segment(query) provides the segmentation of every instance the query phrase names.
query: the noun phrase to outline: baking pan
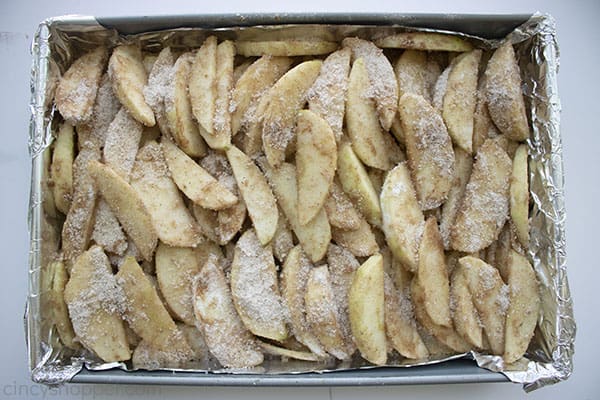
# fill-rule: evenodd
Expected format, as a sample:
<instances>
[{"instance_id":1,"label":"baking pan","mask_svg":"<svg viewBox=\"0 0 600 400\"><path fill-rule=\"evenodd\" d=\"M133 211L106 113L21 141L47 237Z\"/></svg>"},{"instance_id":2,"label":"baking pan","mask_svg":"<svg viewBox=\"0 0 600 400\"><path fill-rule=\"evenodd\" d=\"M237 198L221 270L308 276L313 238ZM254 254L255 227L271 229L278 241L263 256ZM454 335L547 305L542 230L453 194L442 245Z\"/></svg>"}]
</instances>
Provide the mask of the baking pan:
<instances>
[{"instance_id":1,"label":"baking pan","mask_svg":"<svg viewBox=\"0 0 600 400\"><path fill-rule=\"evenodd\" d=\"M47 80L48 63L41 63L36 67L35 58L32 73L32 117L30 133L30 152L32 156L32 189L29 214L29 222L31 238L29 296L26 308L25 322L32 377L35 381L52 384L65 382L227 386L340 386L494 382L525 382L527 391L565 379L570 375L575 324L565 324L564 340L557 343L565 352L557 369L553 359L545 361L552 367L536 376L526 373L533 367L526 367L524 375L489 371L498 369L488 356L474 355L441 363L407 368L388 367L326 372L259 374L168 371L126 371L119 369L85 368L83 360L73 360L73 366L53 365L49 361L56 356L39 335L43 325L43 318L38 315L42 281L40 274L46 244L43 232L42 187L44 177L43 156L51 142L50 128L51 118L43 107L48 104L40 92ZM503 38L519 27L537 17L543 29L548 26L550 38L555 46L553 21L549 16L520 14L508 15L408 14L347 14L341 13L321 14L306 13L302 14L258 14L190 15L111 17L68 16L53 18L42 23L34 41L33 54L41 59L50 52L49 48L35 47L52 35L52 28L68 32L74 40L78 40L79 29L90 30L106 29L126 36L147 32L186 28L216 29L255 26L317 24L377 26L397 26L459 32L492 41ZM552 206L557 209L563 204L560 138L557 125L559 104L550 103L546 110L539 110L550 124L550 153L555 157L551 166L553 177L557 179ZM572 313L564 269L564 242L553 251L551 266L556 266L560 280L557 321L561 322L563 313L568 318ZM557 48L550 45L550 53L542 62L551 62L550 78L544 87L547 96L559 101L554 89L558 60L552 58ZM558 215L554 240L564 240L564 218ZM536 122L532 122L535 137ZM559 141L556 150L553 141ZM560 212L564 217L564 206Z\"/></svg>"}]
</instances>

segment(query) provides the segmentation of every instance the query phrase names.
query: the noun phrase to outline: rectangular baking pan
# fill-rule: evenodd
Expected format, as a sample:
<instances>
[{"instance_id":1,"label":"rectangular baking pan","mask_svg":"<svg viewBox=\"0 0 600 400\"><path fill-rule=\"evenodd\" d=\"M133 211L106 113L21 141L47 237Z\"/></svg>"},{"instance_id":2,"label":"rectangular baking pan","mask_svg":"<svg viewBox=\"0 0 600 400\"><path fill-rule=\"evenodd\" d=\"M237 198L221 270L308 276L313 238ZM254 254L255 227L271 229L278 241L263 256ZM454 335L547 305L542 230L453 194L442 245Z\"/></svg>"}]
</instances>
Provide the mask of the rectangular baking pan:
<instances>
[{"instance_id":1,"label":"rectangular baking pan","mask_svg":"<svg viewBox=\"0 0 600 400\"><path fill-rule=\"evenodd\" d=\"M505 375L478 367L474 360L458 359L438 364L406 368L389 367L321 373L275 374L240 374L152 371L141 371L129 372L117 369L98 371L91 371L84 368L70 380L74 383L102 383L225 386L354 386L377 385L430 384L496 382L509 382ZM390 26L395 25L456 31L489 39L500 39L528 20L532 16L528 14L500 15L456 14L391 14L304 13L300 14L257 14L189 15L115 17L68 17L56 25L67 26L71 23L84 24L100 24L109 29L114 29L124 35L160 30L189 27L210 28L263 25L300 24L346 24Z\"/></svg>"}]
</instances>

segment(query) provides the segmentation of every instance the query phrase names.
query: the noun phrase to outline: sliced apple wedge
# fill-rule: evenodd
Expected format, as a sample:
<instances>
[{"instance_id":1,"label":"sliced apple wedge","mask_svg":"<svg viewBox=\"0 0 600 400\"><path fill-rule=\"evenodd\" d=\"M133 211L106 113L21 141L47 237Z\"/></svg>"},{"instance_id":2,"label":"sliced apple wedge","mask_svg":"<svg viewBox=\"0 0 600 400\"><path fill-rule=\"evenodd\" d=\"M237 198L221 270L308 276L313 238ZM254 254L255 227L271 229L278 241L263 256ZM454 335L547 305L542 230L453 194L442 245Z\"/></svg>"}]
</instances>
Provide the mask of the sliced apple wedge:
<instances>
[{"instance_id":1,"label":"sliced apple wedge","mask_svg":"<svg viewBox=\"0 0 600 400\"><path fill-rule=\"evenodd\" d=\"M335 302L338 306L340 326L344 337L345 345L349 353L354 353L356 349L356 345L353 339L349 313L349 293L356 270L361 266L358 261L350 251L342 247L330 243L327 253L327 261L329 266L330 278Z\"/></svg>"},{"instance_id":2,"label":"sliced apple wedge","mask_svg":"<svg viewBox=\"0 0 600 400\"><path fill-rule=\"evenodd\" d=\"M341 187L336 178L332 183L329 195L325 201L324 206L331 226L345 230L357 230L360 226L362 217L356 209L348 196Z\"/></svg>"},{"instance_id":3,"label":"sliced apple wedge","mask_svg":"<svg viewBox=\"0 0 600 400\"><path fill-rule=\"evenodd\" d=\"M398 81L399 93L399 99L406 93L412 93L421 96L431 103L431 97L426 80L427 66L427 52L415 50L406 50L399 57L394 66L394 71Z\"/></svg>"},{"instance_id":4,"label":"sliced apple wedge","mask_svg":"<svg viewBox=\"0 0 600 400\"><path fill-rule=\"evenodd\" d=\"M481 50L475 50L459 55L453 62L453 66L448 77L446 89L443 100L442 116L454 143L468 153L472 153L473 126L476 101L477 85L479 66L482 54Z\"/></svg>"},{"instance_id":5,"label":"sliced apple wedge","mask_svg":"<svg viewBox=\"0 0 600 400\"><path fill-rule=\"evenodd\" d=\"M262 246L253 230L247 230L238 240L236 246L230 274L231 288L234 304L245 326L256 335L270 339L281 341L287 338L288 334L286 326L285 313L278 285L277 272L273 257L271 245Z\"/></svg>"},{"instance_id":6,"label":"sliced apple wedge","mask_svg":"<svg viewBox=\"0 0 600 400\"><path fill-rule=\"evenodd\" d=\"M224 209L232 206L238 202L238 198L223 186L205 170L167 138L163 137L161 147L163 152L172 177L178 188L189 198L195 203L205 208L216 210Z\"/></svg>"},{"instance_id":7,"label":"sliced apple wedge","mask_svg":"<svg viewBox=\"0 0 600 400\"><path fill-rule=\"evenodd\" d=\"M285 159L286 148L295 139L295 126L297 114L305 103L307 91L313 84L319 73L322 64L320 60L305 61L293 68L281 77L270 90L268 103L264 111L262 125L262 139L264 152L270 165L277 168Z\"/></svg>"},{"instance_id":8,"label":"sliced apple wedge","mask_svg":"<svg viewBox=\"0 0 600 400\"><path fill-rule=\"evenodd\" d=\"M88 121L91 117L95 99L108 56L107 48L100 46L76 59L59 81L55 94L54 100L60 113L64 119L74 125Z\"/></svg>"},{"instance_id":9,"label":"sliced apple wedge","mask_svg":"<svg viewBox=\"0 0 600 400\"><path fill-rule=\"evenodd\" d=\"M293 359L307 361L319 361L319 357L315 354L311 352L293 350L283 347L276 346L265 342L259 341L260 347L268 354Z\"/></svg>"},{"instance_id":10,"label":"sliced apple wedge","mask_svg":"<svg viewBox=\"0 0 600 400\"><path fill-rule=\"evenodd\" d=\"M94 146L86 146L80 150L74 161L73 168L73 196L71 206L64 222L62 232L62 247L65 258L72 261L87 249L94 227L94 216L97 198L97 190L94 179L88 170L88 163L92 160L99 161L101 157L100 150Z\"/></svg>"},{"instance_id":11,"label":"sliced apple wedge","mask_svg":"<svg viewBox=\"0 0 600 400\"><path fill-rule=\"evenodd\" d=\"M381 221L382 215L378 197L364 166L358 158L348 142L340 144L338 152L338 176L343 189L348 195L368 222L376 226L381 226Z\"/></svg>"},{"instance_id":12,"label":"sliced apple wedge","mask_svg":"<svg viewBox=\"0 0 600 400\"><path fill-rule=\"evenodd\" d=\"M67 271L63 261L54 261L49 264L47 272L50 276L51 281L50 288L50 298L52 322L56 327L61 341L64 345L72 349L81 349L80 344L76 341L76 337L71 320L69 316L68 308L64 298L65 287L69 279Z\"/></svg>"},{"instance_id":13,"label":"sliced apple wedge","mask_svg":"<svg viewBox=\"0 0 600 400\"><path fill-rule=\"evenodd\" d=\"M385 310L383 261L381 254L372 256L359 267L355 274L349 290L349 315L352 332L357 346L363 358L376 365L385 365L387 358L387 341L385 327L384 308Z\"/></svg>"},{"instance_id":14,"label":"sliced apple wedge","mask_svg":"<svg viewBox=\"0 0 600 400\"><path fill-rule=\"evenodd\" d=\"M440 233L446 250L450 250L450 239L451 231L459 209L472 171L473 157L461 149L457 147L454 150L454 157L455 161L454 170L454 176L451 187L448 193L447 199L442 206L441 210L440 225Z\"/></svg>"},{"instance_id":15,"label":"sliced apple wedge","mask_svg":"<svg viewBox=\"0 0 600 400\"><path fill-rule=\"evenodd\" d=\"M489 113L486 94L486 79L484 74L479 80L477 89L476 102L473 124L473 153L477 152L486 139L498 136L502 134L494 124Z\"/></svg>"},{"instance_id":16,"label":"sliced apple wedge","mask_svg":"<svg viewBox=\"0 0 600 400\"><path fill-rule=\"evenodd\" d=\"M212 151L200 161L200 165L217 180L219 184L237 197L237 203L218 212L216 217L217 225L215 232L217 234L219 243L224 244L230 241L241 229L246 218L247 212L246 206L240 194L239 189L236 183L231 166L224 153Z\"/></svg>"},{"instance_id":17,"label":"sliced apple wedge","mask_svg":"<svg viewBox=\"0 0 600 400\"><path fill-rule=\"evenodd\" d=\"M145 100L143 90L147 83L148 75L143 64L141 51L139 47L135 45L120 45L114 49L110 58L108 68L108 73L111 79L114 93L121 103L128 111L134 119L146 126L155 126L155 118L152 110Z\"/></svg>"},{"instance_id":18,"label":"sliced apple wedge","mask_svg":"<svg viewBox=\"0 0 600 400\"><path fill-rule=\"evenodd\" d=\"M92 240L97 244L103 247L105 251L121 256L125 254L128 246L127 238L115 214L106 201L102 197L97 201L94 218L94 228L92 234Z\"/></svg>"},{"instance_id":19,"label":"sliced apple wedge","mask_svg":"<svg viewBox=\"0 0 600 400\"><path fill-rule=\"evenodd\" d=\"M226 154L250 217L254 225L258 238L263 245L269 243L273 237L277 226L278 213L276 200L263 174L253 161L245 154L234 146L227 150Z\"/></svg>"},{"instance_id":20,"label":"sliced apple wedge","mask_svg":"<svg viewBox=\"0 0 600 400\"><path fill-rule=\"evenodd\" d=\"M337 150L335 138L332 129L326 121L313 112L306 110L300 110L297 119L297 135L296 158L298 194L298 217L300 225L305 225L316 216L322 208L329 193L337 166Z\"/></svg>"},{"instance_id":21,"label":"sliced apple wedge","mask_svg":"<svg viewBox=\"0 0 600 400\"><path fill-rule=\"evenodd\" d=\"M192 157L200 157L206 154L207 146L199 132L197 123L193 119L192 107L188 95L188 84L192 63L194 56L190 53L185 53L178 58L173 67L173 75L166 89L164 99L165 111L170 132L174 140L185 153Z\"/></svg>"},{"instance_id":22,"label":"sliced apple wedge","mask_svg":"<svg viewBox=\"0 0 600 400\"><path fill-rule=\"evenodd\" d=\"M345 115L347 132L351 140L354 151L364 164L379 169L386 170L390 168L389 157L387 153L388 149L384 138L385 132L383 131L378 118L374 101L368 96L372 89L366 64L366 61L362 58L358 58L353 64L350 74L348 84L348 90L346 104L347 111Z\"/></svg>"},{"instance_id":23,"label":"sliced apple wedge","mask_svg":"<svg viewBox=\"0 0 600 400\"><path fill-rule=\"evenodd\" d=\"M488 340L493 354L502 355L505 349L505 329L506 313L509 306L509 287L504 284L497 269L477 258L469 256L459 259L459 264L464 272L468 286Z\"/></svg>"},{"instance_id":24,"label":"sliced apple wedge","mask_svg":"<svg viewBox=\"0 0 600 400\"><path fill-rule=\"evenodd\" d=\"M509 214L509 203L510 177L512 170L512 162L502 147L500 141L501 137L496 139L488 139L480 148L476 156L471 175L468 183L450 235L451 247L455 250L466 252L476 252L489 246L498 236Z\"/></svg>"},{"instance_id":25,"label":"sliced apple wedge","mask_svg":"<svg viewBox=\"0 0 600 400\"><path fill-rule=\"evenodd\" d=\"M489 113L496 126L509 138L516 141L522 141L529 137L529 128L522 91L520 72L511 41L507 41L497 49L489 60L485 73L486 85L485 89L486 93Z\"/></svg>"},{"instance_id":26,"label":"sliced apple wedge","mask_svg":"<svg viewBox=\"0 0 600 400\"><path fill-rule=\"evenodd\" d=\"M453 312L452 316L454 325L457 333L462 336L465 340L474 346L479 349L483 348L483 333L478 314L473 302L473 299L469 290L465 275L460 267L454 269L452 276L450 290L450 294L453 306Z\"/></svg>"},{"instance_id":27,"label":"sliced apple wedge","mask_svg":"<svg viewBox=\"0 0 600 400\"><path fill-rule=\"evenodd\" d=\"M345 102L348 84L348 76L350 69L350 63L351 53L350 49L345 48L337 51L329 55L324 61L319 75L310 89L308 93L308 101L309 109L327 121L331 128L335 136L336 142L340 141L343 134L342 129L345 112Z\"/></svg>"},{"instance_id":28,"label":"sliced apple wedge","mask_svg":"<svg viewBox=\"0 0 600 400\"><path fill-rule=\"evenodd\" d=\"M526 258L513 250L511 250L508 260L508 285L510 293L510 304L507 310L504 358L505 362L512 363L521 358L524 354L534 333L540 311L540 296L535 272Z\"/></svg>"},{"instance_id":29,"label":"sliced apple wedge","mask_svg":"<svg viewBox=\"0 0 600 400\"><path fill-rule=\"evenodd\" d=\"M210 256L193 282L194 303L194 310L198 323L198 328L202 330L208 347L210 351L225 368L246 368L261 364L264 358L254 337L245 327L235 309L228 284L223 271L216 256Z\"/></svg>"},{"instance_id":30,"label":"sliced apple wedge","mask_svg":"<svg viewBox=\"0 0 600 400\"><path fill-rule=\"evenodd\" d=\"M263 94L270 89L275 82L288 70L292 63L292 59L288 57L282 57L264 56L253 62L244 72L237 81L234 88L231 101L232 117L232 134L235 135L243 126L247 126L251 120L255 117L256 106Z\"/></svg>"},{"instance_id":31,"label":"sliced apple wedge","mask_svg":"<svg viewBox=\"0 0 600 400\"><path fill-rule=\"evenodd\" d=\"M217 54L216 77L215 83L216 89L215 107L213 121L213 127L212 134L203 134L202 128L200 131L208 145L214 149L227 149L231 144L231 115L230 111L231 93L233 89L233 77L235 50L234 45L232 41L227 40L217 45Z\"/></svg>"},{"instance_id":32,"label":"sliced apple wedge","mask_svg":"<svg viewBox=\"0 0 600 400\"><path fill-rule=\"evenodd\" d=\"M215 113L215 108L217 93L216 81L217 71L217 40L216 36L208 36L204 41L194 56L189 74L188 87L192 113L194 117L207 136L213 134L213 120Z\"/></svg>"},{"instance_id":33,"label":"sliced apple wedge","mask_svg":"<svg viewBox=\"0 0 600 400\"><path fill-rule=\"evenodd\" d=\"M452 326L450 307L449 278L445 261L443 245L435 217L430 217L426 221L419 247L418 271L416 276L419 284L424 290L425 309L431 319L435 324L450 327Z\"/></svg>"},{"instance_id":34,"label":"sliced apple wedge","mask_svg":"<svg viewBox=\"0 0 600 400\"><path fill-rule=\"evenodd\" d=\"M432 105L437 112L441 115L443 108L443 100L447 87L448 79L449 75L453 67L452 63L443 70L443 71L438 78L433 88L432 99Z\"/></svg>"},{"instance_id":35,"label":"sliced apple wedge","mask_svg":"<svg viewBox=\"0 0 600 400\"><path fill-rule=\"evenodd\" d=\"M327 250L327 247L331 239L331 229L324 208L309 222L305 225L301 225L299 221L298 214L296 174L296 170L293 164L283 163L278 169L271 169L264 160L263 168L277 198L278 202L290 225L297 237L302 247L312 262L316 262L323 258Z\"/></svg>"},{"instance_id":36,"label":"sliced apple wedge","mask_svg":"<svg viewBox=\"0 0 600 400\"><path fill-rule=\"evenodd\" d=\"M113 211L126 232L131 238L145 260L151 260L156 246L158 237L150 215L142 200L135 189L134 189L114 171L108 167L96 161L89 161L88 168L90 174L94 179L98 189Z\"/></svg>"},{"instance_id":37,"label":"sliced apple wedge","mask_svg":"<svg viewBox=\"0 0 600 400\"><path fill-rule=\"evenodd\" d=\"M408 169L405 163L400 163L387 174L381 193L381 203L383 218L383 230L388 244L395 257L412 272L417 272L418 266L418 249L425 223L424 217L417 201L416 194L413 188Z\"/></svg>"},{"instance_id":38,"label":"sliced apple wedge","mask_svg":"<svg viewBox=\"0 0 600 400\"><path fill-rule=\"evenodd\" d=\"M529 209L529 186L528 181L527 148L527 144L522 144L517 149L513 161L513 166L510 187L510 212L511 218L516 229L517 236L523 247L528 250L529 244L529 219L528 215Z\"/></svg>"},{"instance_id":39,"label":"sliced apple wedge","mask_svg":"<svg viewBox=\"0 0 600 400\"><path fill-rule=\"evenodd\" d=\"M52 183L54 202L58 210L66 215L71 205L73 186L73 164L75 156L74 135L74 130L72 125L65 121L59 129L55 142L50 169Z\"/></svg>"},{"instance_id":40,"label":"sliced apple wedge","mask_svg":"<svg viewBox=\"0 0 600 400\"><path fill-rule=\"evenodd\" d=\"M429 356L429 352L422 339L418 331L409 294L406 288L401 289L397 289L389 275L385 272L384 276L385 316L386 334L392 347L404 357L417 360L425 359Z\"/></svg>"},{"instance_id":41,"label":"sliced apple wedge","mask_svg":"<svg viewBox=\"0 0 600 400\"><path fill-rule=\"evenodd\" d=\"M164 101L165 93L173 74L174 57L170 47L166 47L161 50L153 64L151 69L148 73L148 81L143 91L145 101L153 111L156 119L157 124L161 132L167 136L171 136L166 115Z\"/></svg>"},{"instance_id":42,"label":"sliced apple wedge","mask_svg":"<svg viewBox=\"0 0 600 400\"><path fill-rule=\"evenodd\" d=\"M371 84L371 96L375 102L381 125L384 131L388 131L390 128L398 107L398 88L396 78L392 66L382 50L370 41L361 39L355 37L353 38L345 38L342 42L342 46L351 48L353 54L352 58L353 62L361 58L364 59L365 64Z\"/></svg>"},{"instance_id":43,"label":"sliced apple wedge","mask_svg":"<svg viewBox=\"0 0 600 400\"><path fill-rule=\"evenodd\" d=\"M127 257L116 275L116 280L126 297L124 317L132 329L139 337L153 348L173 356L168 358L184 361L191 358L193 352L166 309L153 284L133 257Z\"/></svg>"},{"instance_id":44,"label":"sliced apple wedge","mask_svg":"<svg viewBox=\"0 0 600 400\"><path fill-rule=\"evenodd\" d=\"M138 194L144 205L150 214L153 226L160 240L171 246L194 247L198 244L200 237L196 227L196 223L186 207L180 193L172 179L160 146L157 142L150 142L141 149L138 153L131 176L131 185Z\"/></svg>"},{"instance_id":45,"label":"sliced apple wedge","mask_svg":"<svg viewBox=\"0 0 600 400\"><path fill-rule=\"evenodd\" d=\"M425 32L404 32L381 38L375 41L378 46L384 48L392 48L411 49L431 51L440 51L459 52L470 51L473 47L470 43L460 37L444 34Z\"/></svg>"},{"instance_id":46,"label":"sliced apple wedge","mask_svg":"<svg viewBox=\"0 0 600 400\"><path fill-rule=\"evenodd\" d=\"M113 274L107 257L99 246L94 246L80 255L74 262L69 279L64 289L64 299L68 307L75 334L83 346L97 354L103 361L108 362L122 361L130 359L131 354L127 340L121 313L126 299Z\"/></svg>"},{"instance_id":47,"label":"sliced apple wedge","mask_svg":"<svg viewBox=\"0 0 600 400\"><path fill-rule=\"evenodd\" d=\"M249 41L241 40L236 41L237 52L242 55L247 57L268 55L275 56L294 56L317 55L327 54L333 52L338 48L338 44L335 42L320 40L289 39L287 40Z\"/></svg>"},{"instance_id":48,"label":"sliced apple wedge","mask_svg":"<svg viewBox=\"0 0 600 400\"><path fill-rule=\"evenodd\" d=\"M351 355L346 347L345 342L340 323L340 317L339 306L335 301L329 272L326 264L321 266L311 269L309 273L308 280L306 284L305 301L306 318L311 330L328 353L341 360L349 359Z\"/></svg>"},{"instance_id":49,"label":"sliced apple wedge","mask_svg":"<svg viewBox=\"0 0 600 400\"><path fill-rule=\"evenodd\" d=\"M196 249L181 247L172 247L160 242L157 248L155 256L155 265L157 282L169 308L178 319L189 325L195 325L195 318L193 313L192 296L192 279L199 271L201 266L198 258ZM201 242L199 246L202 246L210 241Z\"/></svg>"},{"instance_id":50,"label":"sliced apple wedge","mask_svg":"<svg viewBox=\"0 0 600 400\"><path fill-rule=\"evenodd\" d=\"M419 285L416 279L413 279L411 286L411 298L414 308L415 315L418 322L422 325L426 332L431 335L445 346L454 352L465 353L472 349L472 346L468 343L455 331L453 327L447 327L435 324L431 319L425 308L424 292L423 288ZM430 348L430 354L433 353Z\"/></svg>"},{"instance_id":51,"label":"sliced apple wedge","mask_svg":"<svg viewBox=\"0 0 600 400\"><path fill-rule=\"evenodd\" d=\"M289 312L290 323L292 332L297 340L306 346L317 356L321 358L326 357L327 354L316 337L311 330L305 312L305 301L306 287L310 272L313 266L299 245L292 248L289 252L282 267L280 282L281 290L284 301Z\"/></svg>"},{"instance_id":52,"label":"sliced apple wedge","mask_svg":"<svg viewBox=\"0 0 600 400\"><path fill-rule=\"evenodd\" d=\"M446 199L451 188L454 172L454 154L451 140L441 117L423 97L409 93L402 95L399 106L399 113L405 138L408 162L418 198L422 210L429 210L440 206Z\"/></svg>"},{"instance_id":53,"label":"sliced apple wedge","mask_svg":"<svg viewBox=\"0 0 600 400\"><path fill-rule=\"evenodd\" d=\"M133 167L138 150L143 130L143 125L129 115L129 113L123 106L108 127L107 129L105 142L103 148L103 159L104 163L120 175L124 180L129 181L131 171Z\"/></svg>"}]
</instances>

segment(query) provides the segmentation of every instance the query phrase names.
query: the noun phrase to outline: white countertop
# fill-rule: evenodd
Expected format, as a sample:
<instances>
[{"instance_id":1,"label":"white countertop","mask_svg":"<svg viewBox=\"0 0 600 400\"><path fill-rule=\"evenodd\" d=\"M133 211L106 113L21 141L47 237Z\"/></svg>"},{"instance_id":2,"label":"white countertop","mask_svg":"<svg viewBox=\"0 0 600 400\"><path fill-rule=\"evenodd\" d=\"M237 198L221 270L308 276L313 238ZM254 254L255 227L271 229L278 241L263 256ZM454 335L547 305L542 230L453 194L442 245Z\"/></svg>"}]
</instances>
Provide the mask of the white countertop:
<instances>
[{"instance_id":1,"label":"white countertop","mask_svg":"<svg viewBox=\"0 0 600 400\"><path fill-rule=\"evenodd\" d=\"M5 286L0 289L0 320L3 327L1 348L3 361L0 367L0 398L134 399L243 398L265 400L285 397L289 399L377 399L398 398L427 399L439 396L451 399L518 399L526 396L518 384L475 384L349 388L220 388L94 385L67 385L54 390L32 383L29 377L22 319L27 290L28 236L26 221L30 174L30 162L27 150L29 103L30 44L38 22L47 17L66 14L80 14L105 16L198 13L275 12L360 12L527 13L538 11L552 14L556 18L561 58L559 77L559 88L562 105L562 131L566 188L568 272L578 326L574 373L568 381L526 395L531 399L600 399L600 382L597 365L600 358L600 346L593 341L599 337L600 325L595 314L600 303L592 294L598 292L600 269L595 252L598 246L600 214L593 206L600 197L600 104L598 100L600 56L598 41L600 37L600 4L597 0L579 1L542 0L538 1L504 0L492 5L482 1L455 0L451 1L355 1L306 0L295 2L276 2L265 0L202 3L198 1L142 1L132 2L108 0L93 2L57 0L38 2L28 1L0 2L0 136L0 255L4 276L1 280Z\"/></svg>"}]
</instances>

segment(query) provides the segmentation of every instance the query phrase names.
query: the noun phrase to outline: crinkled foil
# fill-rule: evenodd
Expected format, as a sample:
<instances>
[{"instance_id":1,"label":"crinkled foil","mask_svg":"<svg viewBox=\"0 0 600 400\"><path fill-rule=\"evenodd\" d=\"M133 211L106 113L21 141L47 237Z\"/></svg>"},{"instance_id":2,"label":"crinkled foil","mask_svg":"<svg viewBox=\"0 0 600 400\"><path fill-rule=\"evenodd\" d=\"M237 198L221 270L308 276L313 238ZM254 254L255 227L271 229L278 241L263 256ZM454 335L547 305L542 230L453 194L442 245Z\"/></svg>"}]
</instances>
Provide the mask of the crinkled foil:
<instances>
[{"instance_id":1,"label":"crinkled foil","mask_svg":"<svg viewBox=\"0 0 600 400\"><path fill-rule=\"evenodd\" d=\"M49 320L50 311L45 302L51 281L44 267L58 252L60 216L54 209L46 182L54 127L53 93L61 72L84 51L102 43L111 46L123 42L138 42L147 50L157 50L166 45L182 49L200 46L205 37L212 33L223 39L285 37L307 36L336 40L349 35L368 37L405 30L420 30L390 24L382 19L382 26L333 25L284 25L209 29L183 28L121 36L116 31L103 27L93 17L65 16L46 20L40 24L32 45L31 112L29 147L32 163L31 195L28 219L30 233L29 292L25 315L25 327L32 380L48 384L59 384L68 381L84 367L93 370L116 368L131 370L131 365L124 363L103 363L91 354L81 356L62 346ZM444 357L424 363L410 364L405 360L390 359L390 366L406 367L435 363L464 356L473 358L480 367L503 373L512 381L522 383L526 392L566 379L571 375L574 348L575 324L566 273L562 149L559 126L560 104L557 89L559 58L554 21L549 15L536 14L507 37L514 45L522 71L525 98L531 112L532 135L528 142L529 147L530 189L533 206L531 213L531 242L529 251L540 285L542 309L535 335L523 360L510 366L504 365L501 358L477 353ZM371 367L358 357L348 362L319 364L296 361L283 362L268 358L262 366L251 371L215 370L210 362L193 366L185 371L228 373L299 373L313 371L321 372ZM496 47L498 42L461 34L481 47L488 49Z\"/></svg>"}]
</instances>

